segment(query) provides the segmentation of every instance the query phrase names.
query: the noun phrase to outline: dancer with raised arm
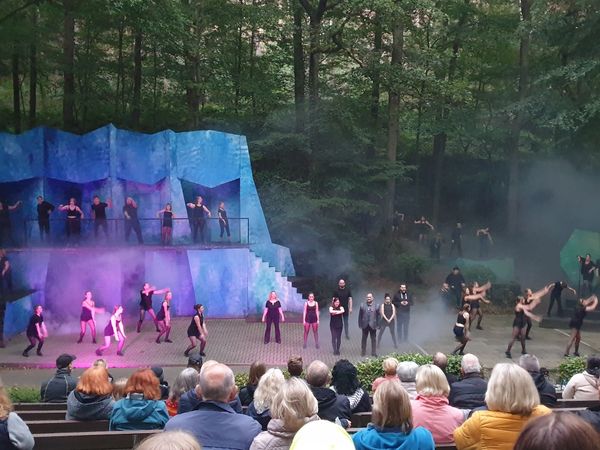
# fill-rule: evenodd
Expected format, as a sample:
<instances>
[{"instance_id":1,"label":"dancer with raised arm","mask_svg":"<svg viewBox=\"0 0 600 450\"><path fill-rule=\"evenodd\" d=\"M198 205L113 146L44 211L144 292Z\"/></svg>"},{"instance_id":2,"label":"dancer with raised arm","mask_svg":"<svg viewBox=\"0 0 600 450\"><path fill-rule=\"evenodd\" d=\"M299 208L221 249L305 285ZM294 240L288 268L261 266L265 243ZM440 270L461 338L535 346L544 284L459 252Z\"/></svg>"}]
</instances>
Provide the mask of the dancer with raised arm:
<instances>
[{"instance_id":1,"label":"dancer with raised arm","mask_svg":"<svg viewBox=\"0 0 600 450\"><path fill-rule=\"evenodd\" d=\"M420 220L415 220L414 223L417 227L418 239L419 244L424 244L427 240L429 232L434 230L434 226L430 223L428 221L425 216L421 216Z\"/></svg>"},{"instance_id":2,"label":"dancer with raised arm","mask_svg":"<svg viewBox=\"0 0 600 450\"><path fill-rule=\"evenodd\" d=\"M126 336L124 331L124 327L122 319L123 308L119 305L116 305L109 321L104 330L104 345L96 350L96 355L102 356L104 351L110 347L111 343L111 337L114 337L118 343L117 356L124 356L123 349L125 342Z\"/></svg>"},{"instance_id":3,"label":"dancer with raised arm","mask_svg":"<svg viewBox=\"0 0 600 450\"><path fill-rule=\"evenodd\" d=\"M553 287L550 294L550 300L548 309L547 314L548 317L551 317L551 312L554 304L556 301L558 310L557 311L559 317L563 317L562 298L562 291L565 289L570 290L574 295L578 295L575 289L569 286L566 282L562 281L557 281L553 283Z\"/></svg>"},{"instance_id":4,"label":"dancer with raised arm","mask_svg":"<svg viewBox=\"0 0 600 450\"><path fill-rule=\"evenodd\" d=\"M541 318L533 314L532 310L539 304L539 300L534 300L528 304L525 297L519 295L516 300L514 309L515 317L512 326L512 335L505 354L507 358L512 358L511 351L513 344L517 339L521 342L522 354L527 354L526 348L525 329L527 325L526 317L529 317L539 322Z\"/></svg>"},{"instance_id":5,"label":"dancer with raised arm","mask_svg":"<svg viewBox=\"0 0 600 450\"><path fill-rule=\"evenodd\" d=\"M219 202L218 215L220 230L220 238L223 239L224 232L226 232L228 241L230 238L230 231L229 222L226 211L224 202Z\"/></svg>"},{"instance_id":6,"label":"dancer with raised arm","mask_svg":"<svg viewBox=\"0 0 600 450\"><path fill-rule=\"evenodd\" d=\"M82 302L82 306L80 318L80 328L81 326L80 336L77 342L78 344L81 343L85 335L88 324L89 325L92 337L92 343L96 344L96 326L95 313L104 313L104 308L96 308L94 300L93 300L91 291L87 291Z\"/></svg>"},{"instance_id":7,"label":"dancer with raised arm","mask_svg":"<svg viewBox=\"0 0 600 450\"><path fill-rule=\"evenodd\" d=\"M42 313L44 308L40 305L36 305L34 308L34 313L30 318L26 332L26 335L29 340L30 344L23 352L22 354L25 358L29 356L28 352L35 347L37 340L37 349L36 354L39 356L43 356L41 350L48 335L48 334Z\"/></svg>"},{"instance_id":8,"label":"dancer with raised arm","mask_svg":"<svg viewBox=\"0 0 600 450\"><path fill-rule=\"evenodd\" d=\"M479 257L484 258L488 256L490 247L493 243L493 239L489 227L484 228L476 230L476 235L479 240Z\"/></svg>"},{"instance_id":9,"label":"dancer with raised arm","mask_svg":"<svg viewBox=\"0 0 600 450\"><path fill-rule=\"evenodd\" d=\"M161 236L161 241L162 245L172 245L172 240L173 220L176 216L173 212L171 203L167 203L164 209L158 211L157 216L160 220L162 217Z\"/></svg>"},{"instance_id":10,"label":"dancer with raised arm","mask_svg":"<svg viewBox=\"0 0 600 450\"><path fill-rule=\"evenodd\" d=\"M137 326L137 332L140 333L142 324L145 318L145 313L148 312L152 318L155 324L157 333L161 331L158 326L158 323L156 315L153 309L152 298L153 294L160 294L168 292L170 288L164 288L159 290L155 287L146 282L140 292L141 299L139 304L140 308L140 315L139 320Z\"/></svg>"},{"instance_id":11,"label":"dancer with raised arm","mask_svg":"<svg viewBox=\"0 0 600 450\"><path fill-rule=\"evenodd\" d=\"M304 305L303 314L304 340L303 348L306 349L307 347L307 341L310 330L312 328L316 348L319 349L319 337L318 333L319 321L319 311L318 304L315 300L314 292L309 293L308 298Z\"/></svg>"},{"instance_id":12,"label":"dancer with raised arm","mask_svg":"<svg viewBox=\"0 0 600 450\"><path fill-rule=\"evenodd\" d=\"M396 331L396 308L392 301L390 294L385 293L384 298L384 303L380 307L379 314L381 318L377 345L379 349L380 348L382 337L386 329L389 329L393 340L394 348L397 348Z\"/></svg>"},{"instance_id":13,"label":"dancer with raised arm","mask_svg":"<svg viewBox=\"0 0 600 450\"><path fill-rule=\"evenodd\" d=\"M187 203L187 207L192 209L192 228L193 242L196 243L197 242L198 232L200 232L200 239L201 243L205 243L205 234L206 216L211 217L211 212L205 205L201 196L197 196L195 203Z\"/></svg>"},{"instance_id":14,"label":"dancer with raised arm","mask_svg":"<svg viewBox=\"0 0 600 450\"><path fill-rule=\"evenodd\" d=\"M112 203L109 198L106 202L102 202L99 196L95 195L91 206L92 216L94 223L94 235L97 240L99 232L98 234L100 228L102 228L105 238L109 237L108 236L108 228L106 210L108 208L112 208Z\"/></svg>"},{"instance_id":15,"label":"dancer with raised arm","mask_svg":"<svg viewBox=\"0 0 600 450\"><path fill-rule=\"evenodd\" d=\"M40 241L48 240L50 235L50 214L54 211L55 207L44 199L40 194L36 199L37 203L37 210L38 224L40 235Z\"/></svg>"},{"instance_id":16,"label":"dancer with raised arm","mask_svg":"<svg viewBox=\"0 0 600 450\"><path fill-rule=\"evenodd\" d=\"M276 291L271 291L265 305L264 311L262 317L262 322L267 324L264 335L264 344L268 344L270 342L271 332L271 326L274 325L275 329L275 338L277 343L280 344L281 340L280 328L279 326L280 322L285 322L285 319L281 304L277 297Z\"/></svg>"},{"instance_id":17,"label":"dancer with raised arm","mask_svg":"<svg viewBox=\"0 0 600 450\"><path fill-rule=\"evenodd\" d=\"M341 304L340 299L336 297L333 297L331 305L329 309L330 317L330 329L332 338L333 354L336 355L340 355L340 350L342 331L344 326L343 321L344 308Z\"/></svg>"},{"instance_id":18,"label":"dancer with raised arm","mask_svg":"<svg viewBox=\"0 0 600 450\"><path fill-rule=\"evenodd\" d=\"M59 211L66 211L66 229L67 241L69 244L76 243L78 245L81 233L81 221L85 216L82 210L77 205L75 198L70 198L68 205L59 205Z\"/></svg>"},{"instance_id":19,"label":"dancer with raised arm","mask_svg":"<svg viewBox=\"0 0 600 450\"><path fill-rule=\"evenodd\" d=\"M569 342L566 348L564 356L568 357L572 345L574 345L574 356L579 356L579 346L581 339L581 330L583 323L583 321L587 313L592 311L598 306L598 299L596 295L592 295L586 299L580 299L576 306L569 324L571 331Z\"/></svg>"},{"instance_id":20,"label":"dancer with raised arm","mask_svg":"<svg viewBox=\"0 0 600 450\"><path fill-rule=\"evenodd\" d=\"M586 254L585 258L577 256L580 267L580 271L581 275L582 283L580 287L580 296L591 295L592 293L594 277L596 269L597 269L596 265L592 260L590 254Z\"/></svg>"},{"instance_id":21,"label":"dancer with raised arm","mask_svg":"<svg viewBox=\"0 0 600 450\"><path fill-rule=\"evenodd\" d=\"M138 206L132 197L126 197L126 203L123 207L124 220L125 226L125 240L128 242L132 229L135 233L139 244L143 244L143 239L141 231L141 227L138 216Z\"/></svg>"},{"instance_id":22,"label":"dancer with raised arm","mask_svg":"<svg viewBox=\"0 0 600 450\"><path fill-rule=\"evenodd\" d=\"M172 291L167 291L165 295L164 299L161 305L161 308L156 316L159 329L160 329L159 334L156 339L156 343L160 345L160 339L163 334L165 335L165 343L173 343L169 338L171 328L171 324L170 305L172 298Z\"/></svg>"},{"instance_id":23,"label":"dancer with raised arm","mask_svg":"<svg viewBox=\"0 0 600 450\"><path fill-rule=\"evenodd\" d=\"M188 337L191 343L183 354L187 357L192 349L194 349L196 345L196 338L200 343L200 356L206 356L204 351L207 341L208 334L204 318L204 308L202 304L197 304L193 307L196 312L187 330Z\"/></svg>"},{"instance_id":24,"label":"dancer with raised arm","mask_svg":"<svg viewBox=\"0 0 600 450\"><path fill-rule=\"evenodd\" d=\"M481 286L476 282L473 283L470 288L465 288L465 294L463 297L463 302L470 302L470 314L469 331L471 324L475 321L475 317L478 318L476 328L482 331L481 323L483 316L480 303L481 302L488 304L492 303L485 297L487 292L491 288L491 284L489 281Z\"/></svg>"},{"instance_id":25,"label":"dancer with raised arm","mask_svg":"<svg viewBox=\"0 0 600 450\"><path fill-rule=\"evenodd\" d=\"M533 308L540 304L541 298L547 294L554 285L553 282L542 289L538 291L534 292L529 288L526 289L524 293L525 301L525 305L534 304ZM526 325L525 340L531 340L530 333L532 326L532 318L526 315L525 318Z\"/></svg>"},{"instance_id":26,"label":"dancer with raised arm","mask_svg":"<svg viewBox=\"0 0 600 450\"><path fill-rule=\"evenodd\" d=\"M455 336L455 339L460 343L452 352L452 354L464 355L464 350L467 344L471 340L469 331L470 321L470 305L468 302L463 304L461 309L457 316L457 318L453 328L453 332Z\"/></svg>"}]
</instances>

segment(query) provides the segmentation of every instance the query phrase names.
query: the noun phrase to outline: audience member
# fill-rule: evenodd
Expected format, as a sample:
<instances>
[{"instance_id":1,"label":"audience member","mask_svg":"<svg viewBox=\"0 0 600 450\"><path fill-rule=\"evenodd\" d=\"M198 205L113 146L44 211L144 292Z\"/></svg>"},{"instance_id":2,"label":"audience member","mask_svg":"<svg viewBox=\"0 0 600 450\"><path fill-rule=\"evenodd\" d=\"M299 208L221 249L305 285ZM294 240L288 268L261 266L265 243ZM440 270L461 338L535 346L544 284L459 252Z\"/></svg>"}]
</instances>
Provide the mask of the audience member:
<instances>
[{"instance_id":1,"label":"audience member","mask_svg":"<svg viewBox=\"0 0 600 450\"><path fill-rule=\"evenodd\" d=\"M416 373L419 366L415 362L411 361L405 361L399 363L397 369L397 374L400 380L402 385L408 394L410 399L416 398L416 383L415 385Z\"/></svg>"},{"instance_id":2,"label":"audience member","mask_svg":"<svg viewBox=\"0 0 600 450\"><path fill-rule=\"evenodd\" d=\"M193 389L197 386L199 379L199 373L193 368L190 367L185 369L177 375L175 381L170 390L169 396L166 402L167 410L170 417L176 416L179 404L179 400L183 394Z\"/></svg>"},{"instance_id":3,"label":"audience member","mask_svg":"<svg viewBox=\"0 0 600 450\"><path fill-rule=\"evenodd\" d=\"M189 433L181 431L172 431L170 432L165 432L157 433L143 440L139 446L135 447L135 450L202 450L197 440Z\"/></svg>"},{"instance_id":4,"label":"audience member","mask_svg":"<svg viewBox=\"0 0 600 450\"><path fill-rule=\"evenodd\" d=\"M266 367L264 363L260 362L253 362L250 367L249 372L248 378L248 382L245 387L242 388L239 393L239 397L242 405L247 407L253 401L254 397L254 393L258 385L259 380L266 372Z\"/></svg>"},{"instance_id":5,"label":"audience member","mask_svg":"<svg viewBox=\"0 0 600 450\"><path fill-rule=\"evenodd\" d=\"M159 385L161 393L161 398L162 400L166 400L169 396L169 387L168 382L164 380L164 372L162 368L157 366L150 367L152 371L158 379L159 381Z\"/></svg>"},{"instance_id":6,"label":"audience member","mask_svg":"<svg viewBox=\"0 0 600 450\"><path fill-rule=\"evenodd\" d=\"M485 397L488 384L483 378L481 371L481 366L478 359L475 355L468 353L463 356L461 363L461 380L452 384L449 397L449 404L454 407L464 409L473 409L481 407L485 405Z\"/></svg>"},{"instance_id":7,"label":"audience member","mask_svg":"<svg viewBox=\"0 0 600 450\"><path fill-rule=\"evenodd\" d=\"M435 445L432 435L427 429L420 427L413 428L411 409L411 404L408 394L401 384L393 381L384 381L375 392L373 407L372 421L367 428L359 431L352 437L356 450L402 449L435 450Z\"/></svg>"},{"instance_id":8,"label":"audience member","mask_svg":"<svg viewBox=\"0 0 600 450\"><path fill-rule=\"evenodd\" d=\"M379 385L384 381L388 380L395 381L401 381L396 372L399 364L397 358L389 357L384 359L382 364L384 372L384 376L375 379L372 384L372 392L374 393Z\"/></svg>"},{"instance_id":9,"label":"audience member","mask_svg":"<svg viewBox=\"0 0 600 450\"><path fill-rule=\"evenodd\" d=\"M267 431L267 426L271 418L270 407L273 399L285 381L282 371L276 368L271 368L261 377L255 392L253 401L249 406L246 414L256 420L261 426L263 431Z\"/></svg>"},{"instance_id":10,"label":"audience member","mask_svg":"<svg viewBox=\"0 0 600 450\"><path fill-rule=\"evenodd\" d=\"M288 450L297 431L307 423L317 420L318 402L305 382L297 377L290 377L281 387L273 399L270 409L272 418L268 425L267 430L262 432L254 438L250 450Z\"/></svg>"},{"instance_id":11,"label":"audience member","mask_svg":"<svg viewBox=\"0 0 600 450\"><path fill-rule=\"evenodd\" d=\"M57 369L55 375L49 380L41 384L41 401L51 403L65 403L70 392L74 390L77 384L77 380L71 376L72 366L72 362L77 358L73 355L65 354L61 354L56 360L56 365Z\"/></svg>"},{"instance_id":12,"label":"audience member","mask_svg":"<svg viewBox=\"0 0 600 450\"><path fill-rule=\"evenodd\" d=\"M127 384L128 379L124 377L123 377L116 379L113 383L113 388L112 395L114 400L116 401L121 399L125 397L125 388Z\"/></svg>"},{"instance_id":13,"label":"audience member","mask_svg":"<svg viewBox=\"0 0 600 450\"><path fill-rule=\"evenodd\" d=\"M182 430L191 433L198 441L204 450L219 449L225 449L248 450L255 436L261 432L261 425L252 418L242 414L237 414L229 404L236 396L237 392L233 373L230 368L223 364L215 363L209 365L205 364L200 373L199 390L202 394L202 400L196 410L178 415L170 419L165 427L166 431Z\"/></svg>"},{"instance_id":14,"label":"audience member","mask_svg":"<svg viewBox=\"0 0 600 450\"><path fill-rule=\"evenodd\" d=\"M447 372L448 360L447 355L441 352L437 352L433 358L433 364L440 368L444 373L448 383L451 386L454 382L458 381L458 377L454 375Z\"/></svg>"},{"instance_id":15,"label":"audience member","mask_svg":"<svg viewBox=\"0 0 600 450\"><path fill-rule=\"evenodd\" d=\"M553 407L557 402L556 390L553 384L548 381L545 375L541 373L539 361L535 355L525 354L519 358L519 365L530 374L535 384L539 394L541 404L548 407Z\"/></svg>"},{"instance_id":16,"label":"audience member","mask_svg":"<svg viewBox=\"0 0 600 450\"><path fill-rule=\"evenodd\" d=\"M543 415L551 414L551 410L540 404L539 395L531 377L525 370L513 363L501 363L494 366L488 385L485 400L488 410L477 411L462 425L454 431L455 444L458 450L467 449L486 448L491 442L495 450L512 450L520 432L529 419Z\"/></svg>"},{"instance_id":17,"label":"audience member","mask_svg":"<svg viewBox=\"0 0 600 450\"><path fill-rule=\"evenodd\" d=\"M1 380L0 381L0 449L32 450L34 446L34 438L27 425L13 410L13 406L8 394Z\"/></svg>"},{"instance_id":18,"label":"audience member","mask_svg":"<svg viewBox=\"0 0 600 450\"><path fill-rule=\"evenodd\" d=\"M303 361L302 356L295 355L290 357L287 364L288 373L293 377L301 377L303 370Z\"/></svg>"},{"instance_id":19,"label":"audience member","mask_svg":"<svg viewBox=\"0 0 600 450\"><path fill-rule=\"evenodd\" d=\"M349 434L340 426L331 422L323 420L318 420L307 423L296 433L289 450L354 450L355 448Z\"/></svg>"},{"instance_id":20,"label":"audience member","mask_svg":"<svg viewBox=\"0 0 600 450\"><path fill-rule=\"evenodd\" d=\"M113 405L113 409L109 424L109 430L131 430L162 429L169 418L164 401L160 400L161 394L160 392L159 381L152 370L148 369L142 369L134 372L129 378L125 388L126 397L118 401Z\"/></svg>"},{"instance_id":21,"label":"audience member","mask_svg":"<svg viewBox=\"0 0 600 450\"><path fill-rule=\"evenodd\" d=\"M576 415L568 412L557 412L530 420L525 426L521 432L513 450L597 450L600 446L600 434L590 425Z\"/></svg>"},{"instance_id":22,"label":"audience member","mask_svg":"<svg viewBox=\"0 0 600 450\"><path fill-rule=\"evenodd\" d=\"M102 367L107 370L108 374L109 382L113 384L114 379L108 370L108 364L106 360L102 358L98 358L100 359L95 360L92 366L93 367Z\"/></svg>"},{"instance_id":23,"label":"audience member","mask_svg":"<svg viewBox=\"0 0 600 450\"><path fill-rule=\"evenodd\" d=\"M349 401L352 414L371 411L371 401L368 392L363 389L358 378L358 373L356 367L346 359L341 359L336 362L332 370L331 388L336 394L346 396Z\"/></svg>"},{"instance_id":24,"label":"audience member","mask_svg":"<svg viewBox=\"0 0 600 450\"><path fill-rule=\"evenodd\" d=\"M330 375L328 367L321 361L315 359L308 367L306 373L306 380L318 402L318 414L321 419L334 422L337 418L343 428L348 428L351 424L350 420L351 416L350 402L346 396L336 394L333 390L326 387L330 380Z\"/></svg>"},{"instance_id":25,"label":"audience member","mask_svg":"<svg viewBox=\"0 0 600 450\"><path fill-rule=\"evenodd\" d=\"M201 355L197 354L194 354L189 356L187 366L189 368L195 368L199 373L201 369L203 364L203 359Z\"/></svg>"},{"instance_id":26,"label":"audience member","mask_svg":"<svg viewBox=\"0 0 600 450\"><path fill-rule=\"evenodd\" d=\"M82 421L95 420L108 420L112 412L114 401L112 394L113 388L108 379L108 372L103 366L97 366L84 371L77 384L76 388L69 395L67 399L67 405L66 420L78 420Z\"/></svg>"},{"instance_id":27,"label":"audience member","mask_svg":"<svg viewBox=\"0 0 600 450\"><path fill-rule=\"evenodd\" d=\"M417 395L416 399L411 401L413 420L413 427L423 426L432 433L436 445L454 443L453 431L464 422L465 418L463 411L450 406L447 399L450 389L443 371L439 367L428 364L420 367L417 372L416 379L416 385Z\"/></svg>"},{"instance_id":28,"label":"audience member","mask_svg":"<svg viewBox=\"0 0 600 450\"><path fill-rule=\"evenodd\" d=\"M588 400L598 400L598 391L600 387L600 357L592 356L587 359L587 366L585 371L581 373L573 375L565 387L562 393L562 398L565 399Z\"/></svg>"}]
</instances>

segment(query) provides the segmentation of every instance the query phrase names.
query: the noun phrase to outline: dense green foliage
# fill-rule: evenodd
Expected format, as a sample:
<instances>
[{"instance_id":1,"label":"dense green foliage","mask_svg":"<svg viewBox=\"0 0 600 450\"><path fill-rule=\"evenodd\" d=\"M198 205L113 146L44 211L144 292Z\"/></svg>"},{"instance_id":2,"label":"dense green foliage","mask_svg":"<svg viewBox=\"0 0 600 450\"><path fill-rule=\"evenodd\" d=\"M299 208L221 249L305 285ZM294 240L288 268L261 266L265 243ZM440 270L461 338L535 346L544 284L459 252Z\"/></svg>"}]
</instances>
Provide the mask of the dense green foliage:
<instances>
[{"instance_id":1,"label":"dense green foliage","mask_svg":"<svg viewBox=\"0 0 600 450\"><path fill-rule=\"evenodd\" d=\"M15 386L6 388L10 398L13 403L35 403L41 401L40 390L37 388L26 386Z\"/></svg>"},{"instance_id":2,"label":"dense green foliage","mask_svg":"<svg viewBox=\"0 0 600 450\"><path fill-rule=\"evenodd\" d=\"M562 360L558 368L559 377L559 381L564 384L568 382L573 375L580 373L584 371L586 367L586 357L569 357Z\"/></svg>"}]
</instances>

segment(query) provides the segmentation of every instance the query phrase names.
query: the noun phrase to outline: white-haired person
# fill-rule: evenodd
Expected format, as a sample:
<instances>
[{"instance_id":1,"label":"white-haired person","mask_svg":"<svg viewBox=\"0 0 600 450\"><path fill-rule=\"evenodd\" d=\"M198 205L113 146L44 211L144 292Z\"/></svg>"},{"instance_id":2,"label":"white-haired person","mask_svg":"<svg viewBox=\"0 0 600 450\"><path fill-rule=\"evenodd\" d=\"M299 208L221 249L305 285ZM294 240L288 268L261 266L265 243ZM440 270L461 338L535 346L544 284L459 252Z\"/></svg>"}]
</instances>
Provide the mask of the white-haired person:
<instances>
[{"instance_id":1,"label":"white-haired person","mask_svg":"<svg viewBox=\"0 0 600 450\"><path fill-rule=\"evenodd\" d=\"M464 422L465 418L463 411L449 405L448 398L450 387L442 370L433 364L427 364L419 367L416 376L416 382L417 398L411 401L414 426L421 426L427 428L432 434L436 445L443 444L449 444L454 442L453 431Z\"/></svg>"},{"instance_id":2,"label":"white-haired person","mask_svg":"<svg viewBox=\"0 0 600 450\"><path fill-rule=\"evenodd\" d=\"M294 450L355 450L352 439L348 433L340 426L335 423L325 420L316 420L308 423L301 428L296 434L289 449Z\"/></svg>"},{"instance_id":3,"label":"white-haired person","mask_svg":"<svg viewBox=\"0 0 600 450\"><path fill-rule=\"evenodd\" d=\"M417 394L416 389L416 382L415 384L417 369L418 371L418 364L413 361L404 361L399 363L396 372L400 380L402 385L407 392L411 400L415 398Z\"/></svg>"},{"instance_id":4,"label":"white-haired person","mask_svg":"<svg viewBox=\"0 0 600 450\"><path fill-rule=\"evenodd\" d=\"M473 409L481 407L485 405L485 396L487 389L487 382L483 379L481 366L477 357L472 354L468 353L463 356L461 363L461 380L456 382L452 383L449 398L450 405L461 409Z\"/></svg>"},{"instance_id":5,"label":"white-haired person","mask_svg":"<svg viewBox=\"0 0 600 450\"><path fill-rule=\"evenodd\" d=\"M249 450L288 450L297 431L307 423L318 420L318 403L307 384L299 378L291 377L281 386L272 401L270 411L271 417L266 430L255 437Z\"/></svg>"},{"instance_id":6,"label":"white-haired person","mask_svg":"<svg viewBox=\"0 0 600 450\"><path fill-rule=\"evenodd\" d=\"M270 368L260 379L258 385L254 394L254 398L248 407L247 415L255 419L261 426L263 431L267 431L267 425L271 419L270 406L275 396L285 381L282 371L276 368Z\"/></svg>"},{"instance_id":7,"label":"white-haired person","mask_svg":"<svg viewBox=\"0 0 600 450\"><path fill-rule=\"evenodd\" d=\"M139 446L135 447L135 450L202 450L200 445L192 434L182 431L163 431L165 432L156 433L142 441Z\"/></svg>"},{"instance_id":8,"label":"white-haired person","mask_svg":"<svg viewBox=\"0 0 600 450\"><path fill-rule=\"evenodd\" d=\"M384 359L382 365L384 372L384 376L375 379L372 384L372 392L374 393L379 385L384 381L388 380L393 381L401 381L396 372L399 364L397 358L389 357Z\"/></svg>"},{"instance_id":9,"label":"white-haired person","mask_svg":"<svg viewBox=\"0 0 600 450\"><path fill-rule=\"evenodd\" d=\"M401 449L435 450L435 446L432 434L426 429L422 427L413 427L411 404L408 394L401 384L393 381L384 381L378 388L374 395L373 404L372 420L366 429L362 429L352 436L356 450Z\"/></svg>"},{"instance_id":10,"label":"white-haired person","mask_svg":"<svg viewBox=\"0 0 600 450\"><path fill-rule=\"evenodd\" d=\"M495 366L489 380L485 400L488 410L477 411L461 426L454 431L455 444L458 450L476 449L487 450L512 450L522 429L530 419L552 413L550 409L540 404L539 394L529 373L514 363L500 363Z\"/></svg>"}]
</instances>

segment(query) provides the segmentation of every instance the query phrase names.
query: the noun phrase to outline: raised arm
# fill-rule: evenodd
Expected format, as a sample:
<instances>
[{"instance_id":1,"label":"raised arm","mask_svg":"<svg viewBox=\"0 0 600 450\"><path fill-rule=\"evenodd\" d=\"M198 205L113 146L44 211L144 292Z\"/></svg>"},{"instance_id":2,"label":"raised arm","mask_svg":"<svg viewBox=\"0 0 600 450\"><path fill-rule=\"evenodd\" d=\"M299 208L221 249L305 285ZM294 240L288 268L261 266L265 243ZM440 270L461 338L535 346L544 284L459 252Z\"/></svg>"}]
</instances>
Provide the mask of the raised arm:
<instances>
[{"instance_id":1,"label":"raised arm","mask_svg":"<svg viewBox=\"0 0 600 450\"><path fill-rule=\"evenodd\" d=\"M543 288L533 293L531 297L530 298L534 300L541 300L541 298L549 292L553 285L553 283L549 284Z\"/></svg>"},{"instance_id":2,"label":"raised arm","mask_svg":"<svg viewBox=\"0 0 600 450\"><path fill-rule=\"evenodd\" d=\"M6 259L3 267L2 268L2 274L3 276L7 273L10 268L10 262Z\"/></svg>"},{"instance_id":3,"label":"raised arm","mask_svg":"<svg viewBox=\"0 0 600 450\"><path fill-rule=\"evenodd\" d=\"M485 283L485 284L473 289L474 292L477 293L484 292L490 289L491 287L492 286L490 281L489 281Z\"/></svg>"},{"instance_id":4,"label":"raised arm","mask_svg":"<svg viewBox=\"0 0 600 450\"><path fill-rule=\"evenodd\" d=\"M18 200L16 203L11 206L9 204L8 208L9 210L13 210L17 208L22 204L21 200Z\"/></svg>"},{"instance_id":5,"label":"raised arm","mask_svg":"<svg viewBox=\"0 0 600 450\"><path fill-rule=\"evenodd\" d=\"M167 287L159 290L155 289L151 289L155 292L152 293L159 295L157 294L162 294L170 291L170 288Z\"/></svg>"},{"instance_id":6,"label":"raised arm","mask_svg":"<svg viewBox=\"0 0 600 450\"><path fill-rule=\"evenodd\" d=\"M598 299L596 295L593 295L586 300L592 300L592 303L586 307L586 311L588 312L592 311L597 307L598 303Z\"/></svg>"},{"instance_id":7,"label":"raised arm","mask_svg":"<svg viewBox=\"0 0 600 450\"><path fill-rule=\"evenodd\" d=\"M186 203L186 206L189 208L193 209L197 206L193 203Z\"/></svg>"}]
</instances>

